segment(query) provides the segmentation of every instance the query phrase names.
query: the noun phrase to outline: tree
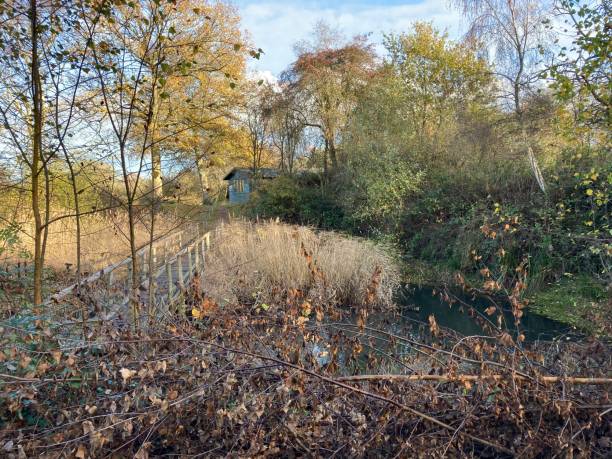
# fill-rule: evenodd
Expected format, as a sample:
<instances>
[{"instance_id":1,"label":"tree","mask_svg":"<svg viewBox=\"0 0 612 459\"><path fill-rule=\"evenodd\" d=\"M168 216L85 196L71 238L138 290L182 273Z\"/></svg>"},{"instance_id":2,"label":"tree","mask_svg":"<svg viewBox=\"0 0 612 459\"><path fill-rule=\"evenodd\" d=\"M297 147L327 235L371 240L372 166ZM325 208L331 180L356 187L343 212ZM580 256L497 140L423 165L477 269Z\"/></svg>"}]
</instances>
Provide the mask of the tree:
<instances>
[{"instance_id":1,"label":"tree","mask_svg":"<svg viewBox=\"0 0 612 459\"><path fill-rule=\"evenodd\" d=\"M300 113L299 108L301 101L299 93L289 86L283 86L278 93L274 94L272 101L272 109L271 134L272 142L278 151L280 158L279 163L281 171L292 173L295 161L299 148L303 144L305 139L304 135L305 123Z\"/></svg>"},{"instance_id":2,"label":"tree","mask_svg":"<svg viewBox=\"0 0 612 459\"><path fill-rule=\"evenodd\" d=\"M566 25L573 33L571 46L562 48L556 60L549 69L554 81L553 86L562 100L574 100L578 103L580 119L590 124L601 124L605 127L609 127L611 119L612 91L612 35L610 31L610 19L612 15L612 6L609 1L561 0L556 5L557 12L563 17ZM552 29L552 24L547 22Z\"/></svg>"},{"instance_id":3,"label":"tree","mask_svg":"<svg viewBox=\"0 0 612 459\"><path fill-rule=\"evenodd\" d=\"M331 163L332 168L336 169L344 157L339 155L337 146L342 132L354 107L358 91L366 82L374 67L374 52L363 36L356 37L347 43L343 44L339 35L320 22L315 30L315 40L313 44L303 44L297 47L299 54L297 59L288 71L283 74L282 79L301 92L307 105L304 115L308 125L319 129L324 141L324 162L326 170L328 158Z\"/></svg>"},{"instance_id":4,"label":"tree","mask_svg":"<svg viewBox=\"0 0 612 459\"><path fill-rule=\"evenodd\" d=\"M64 139L70 120L65 118L64 132L58 132L52 120L58 118L49 115L49 108L61 97L60 92L66 89L53 84L64 69L63 62L71 62L73 67L78 67L78 56L82 55L85 42L75 41L74 30L78 27L84 11L90 11L90 3L77 1L43 1L31 0L27 2L19 1L5 1L0 4L0 48L2 52L0 59L3 65L2 78L0 89L0 115L4 130L3 141L13 149L29 171L30 200L34 225L34 267L33 302L37 305L42 303L42 278L47 237L50 220L51 198L49 165L58 152L60 143ZM74 108L74 99L67 103L69 109ZM102 8L105 2L98 4Z\"/></svg>"},{"instance_id":5,"label":"tree","mask_svg":"<svg viewBox=\"0 0 612 459\"><path fill-rule=\"evenodd\" d=\"M501 93L504 100L509 100L520 127L528 158L535 177L542 191L546 191L544 180L526 133L524 114L524 102L525 94L532 90L540 78L541 53L548 49L550 39L544 24L550 12L550 5L536 0L454 0L471 22L468 37L483 41L484 45L494 49L494 59L496 66L496 73L503 83L502 88L508 88Z\"/></svg>"},{"instance_id":6,"label":"tree","mask_svg":"<svg viewBox=\"0 0 612 459\"><path fill-rule=\"evenodd\" d=\"M168 76L163 90L168 96L160 103L158 117L162 126L156 142L157 148L167 156L168 160L187 161L196 167L202 190L202 203L210 204L210 190L209 169L215 164L221 166L231 154L231 145L239 136L236 109L244 100L243 86L247 56L258 57L260 53L246 43L240 31L240 19L234 8L221 2L211 4L191 1L182 3L191 5L191 10L181 4L185 13L175 20L175 28L183 32L172 41L174 54L190 56L190 67ZM198 11L197 20L191 20L193 10Z\"/></svg>"},{"instance_id":7,"label":"tree","mask_svg":"<svg viewBox=\"0 0 612 459\"><path fill-rule=\"evenodd\" d=\"M462 110L467 111L475 105L483 104L490 94L491 86L490 71L485 61L478 58L471 43L454 43L427 23L415 23L413 33L386 36L384 44L388 54L388 65L392 78L397 78L396 82L387 81L389 85L397 85L400 92L398 101L402 101L400 116L404 124L412 124L411 132L415 134L418 149L434 157L444 150L447 144L439 145L447 137L449 123L453 124L457 116ZM396 104L392 101L388 101L392 105Z\"/></svg>"},{"instance_id":8,"label":"tree","mask_svg":"<svg viewBox=\"0 0 612 459\"><path fill-rule=\"evenodd\" d=\"M256 87L251 81L249 93L249 97L243 107L243 122L248 138L248 148L251 166L254 171L261 168L265 158L266 151L269 147L270 141L270 129L272 113L271 105L270 101L274 90L269 85L259 84Z\"/></svg>"},{"instance_id":9,"label":"tree","mask_svg":"<svg viewBox=\"0 0 612 459\"><path fill-rule=\"evenodd\" d=\"M159 42L170 38L159 35L160 25L166 16L164 7L175 2L168 0L168 2L152 2L150 11L141 4L135 3L109 8L108 13L101 18L95 15L88 18L86 29L91 38L89 42L92 51L90 65L96 76L94 84L105 116L104 120L110 127L110 132L102 132L103 141L119 154L116 160L120 165L124 191L122 203L128 215L129 241L131 262L130 279L130 298L135 328L139 317L137 294L141 268L138 263L136 239L137 205L145 160L151 148L150 134L153 129L157 92L163 90L163 80L166 70L160 65L152 73L147 65L150 54L159 56ZM140 120L141 135L134 136ZM139 42L143 46L134 46Z\"/></svg>"},{"instance_id":10,"label":"tree","mask_svg":"<svg viewBox=\"0 0 612 459\"><path fill-rule=\"evenodd\" d=\"M228 114L224 112L233 99L232 90L243 77L247 52L256 53L244 44L239 27L239 18L232 7L221 2L210 3L193 0L180 0L169 4L160 17L152 46L155 52L144 55L149 74L162 73L159 79L160 90L156 92L153 104L153 121L151 125L151 166L153 193L159 199L162 194L161 160L163 150L173 151L172 141L182 135L194 130L204 131L207 123ZM148 3L147 11L155 11L156 0L141 3ZM196 157L196 165L200 159Z\"/></svg>"}]
</instances>

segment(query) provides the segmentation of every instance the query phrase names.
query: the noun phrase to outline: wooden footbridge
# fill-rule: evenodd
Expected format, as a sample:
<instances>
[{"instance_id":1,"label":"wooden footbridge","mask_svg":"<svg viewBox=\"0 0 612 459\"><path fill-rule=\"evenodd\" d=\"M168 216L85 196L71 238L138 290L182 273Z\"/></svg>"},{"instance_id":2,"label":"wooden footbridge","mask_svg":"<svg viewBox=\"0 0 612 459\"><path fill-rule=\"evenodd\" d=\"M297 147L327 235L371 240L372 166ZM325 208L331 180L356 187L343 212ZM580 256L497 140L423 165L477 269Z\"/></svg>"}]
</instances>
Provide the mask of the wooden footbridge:
<instances>
[{"instance_id":1,"label":"wooden footbridge","mask_svg":"<svg viewBox=\"0 0 612 459\"><path fill-rule=\"evenodd\" d=\"M87 315L86 321L114 321L128 322L132 320L132 309L129 304L136 304L139 311L145 313L165 314L184 292L196 273L203 273L204 263L213 238L218 230L204 231L200 225L194 226L168 235L142 247L137 251L138 281L136 288L132 287L132 258L128 257L102 269L82 279L80 283L72 285L51 296L46 304L65 305L65 313L76 313L73 300L77 297L82 306L82 310L78 311L79 319L73 317L62 324L75 324L83 322L83 316Z\"/></svg>"}]
</instances>

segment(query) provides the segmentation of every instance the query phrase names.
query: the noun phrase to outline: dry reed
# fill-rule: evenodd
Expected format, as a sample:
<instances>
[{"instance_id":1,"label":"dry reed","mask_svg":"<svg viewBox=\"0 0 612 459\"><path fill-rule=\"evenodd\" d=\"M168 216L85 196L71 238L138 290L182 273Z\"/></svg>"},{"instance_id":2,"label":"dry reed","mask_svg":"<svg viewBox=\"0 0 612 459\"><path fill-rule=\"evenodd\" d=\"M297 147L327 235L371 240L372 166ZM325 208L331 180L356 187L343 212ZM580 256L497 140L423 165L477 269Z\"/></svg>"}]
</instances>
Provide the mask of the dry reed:
<instances>
[{"instance_id":1,"label":"dry reed","mask_svg":"<svg viewBox=\"0 0 612 459\"><path fill-rule=\"evenodd\" d=\"M254 224L249 222L239 221L224 226L218 230L206 263L205 284L208 294L220 300L261 301L271 300L274 295L296 289L307 292L323 288L326 300L334 303L358 306L366 303L391 306L394 292L399 283L399 271L395 262L386 249L370 241L346 236L331 232L315 232L312 228L295 226L272 222ZM316 267L323 273L323 280L314 279L302 247L311 254ZM368 299L368 288L375 290L373 298Z\"/></svg>"},{"instance_id":2,"label":"dry reed","mask_svg":"<svg viewBox=\"0 0 612 459\"><path fill-rule=\"evenodd\" d=\"M102 213L81 217L81 258L83 271L95 271L127 257L130 252L127 213L118 211L111 213ZM76 221L72 217L53 222L50 226L46 251L46 265L57 270L65 270L68 264L73 272L76 264ZM23 219L20 224L23 230L20 235L19 249L6 253L1 262L10 266L22 258L19 253L33 253L33 223L27 219ZM158 237L173 231L182 226L184 222L177 217L167 214L160 214L156 217L154 237ZM144 245L148 242L150 235L149 215L144 215L142 219L138 219L136 227L136 243L138 247Z\"/></svg>"}]
</instances>

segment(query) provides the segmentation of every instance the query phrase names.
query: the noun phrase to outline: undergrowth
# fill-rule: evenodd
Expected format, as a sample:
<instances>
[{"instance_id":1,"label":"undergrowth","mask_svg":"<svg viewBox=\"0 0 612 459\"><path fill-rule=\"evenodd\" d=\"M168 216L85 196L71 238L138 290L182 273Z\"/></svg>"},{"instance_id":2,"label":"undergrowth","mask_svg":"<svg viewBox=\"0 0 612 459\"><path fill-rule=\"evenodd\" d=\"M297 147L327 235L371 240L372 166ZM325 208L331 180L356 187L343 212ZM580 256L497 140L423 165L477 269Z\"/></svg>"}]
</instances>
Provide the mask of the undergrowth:
<instances>
[{"instance_id":1,"label":"undergrowth","mask_svg":"<svg viewBox=\"0 0 612 459\"><path fill-rule=\"evenodd\" d=\"M605 457L611 453L608 396L595 378L607 375L610 364L610 349L600 342L536 344L517 343L507 334L488 327L489 336L462 337L442 328L431 318L422 337L373 327L368 320L369 307L360 308L356 321L349 320L344 311L322 301L315 295L293 289L266 309L236 302L221 305L205 295L197 276L185 296L190 318L175 315L135 332L117 322L92 322L83 337L77 330L57 327L43 310L25 321L2 323L0 366L0 446L5 457L93 457L136 457L200 456L265 457L313 456L364 457L398 456L423 457L550 457L552 452L583 457ZM402 380L380 372L391 368L396 375L415 375L415 380ZM573 385L571 376L586 376L588 384ZM542 383L542 374L554 377L551 382ZM374 375L361 381L355 374Z\"/></svg>"}]
</instances>

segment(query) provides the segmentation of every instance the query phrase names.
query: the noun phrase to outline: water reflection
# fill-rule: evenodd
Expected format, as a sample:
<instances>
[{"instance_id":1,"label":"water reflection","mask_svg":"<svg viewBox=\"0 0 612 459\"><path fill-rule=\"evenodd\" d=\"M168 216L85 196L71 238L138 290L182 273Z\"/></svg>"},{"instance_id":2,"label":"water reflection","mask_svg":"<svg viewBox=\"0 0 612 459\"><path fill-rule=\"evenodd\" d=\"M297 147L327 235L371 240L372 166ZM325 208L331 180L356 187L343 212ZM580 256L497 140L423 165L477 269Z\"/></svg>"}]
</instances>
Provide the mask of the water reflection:
<instances>
[{"instance_id":1,"label":"water reflection","mask_svg":"<svg viewBox=\"0 0 612 459\"><path fill-rule=\"evenodd\" d=\"M398 296L402 320L415 320L426 323L429 315L434 315L439 326L453 329L464 336L486 334L483 329L467 312L467 307L463 306L458 302L451 305L444 301L429 288L406 288L401 291ZM505 326L515 337L520 332L524 334L527 341L549 341L559 338L568 339L574 339L580 335L575 328L525 310L518 329L514 324L514 320L509 305L497 302L497 306L503 310ZM459 292L453 292L453 296L472 307L484 315L485 309L492 305L489 299L481 297L473 298Z\"/></svg>"}]
</instances>

